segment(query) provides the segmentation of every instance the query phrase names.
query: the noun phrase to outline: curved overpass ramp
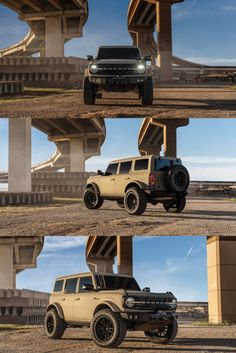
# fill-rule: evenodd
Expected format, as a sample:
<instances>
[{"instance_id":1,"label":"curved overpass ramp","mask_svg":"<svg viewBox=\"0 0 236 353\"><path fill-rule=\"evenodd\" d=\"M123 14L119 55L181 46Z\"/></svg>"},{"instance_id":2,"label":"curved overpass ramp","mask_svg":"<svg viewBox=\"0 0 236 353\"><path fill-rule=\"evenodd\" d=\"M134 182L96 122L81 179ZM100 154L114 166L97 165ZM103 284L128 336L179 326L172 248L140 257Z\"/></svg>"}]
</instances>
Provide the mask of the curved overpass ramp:
<instances>
[{"instance_id":1,"label":"curved overpass ramp","mask_svg":"<svg viewBox=\"0 0 236 353\"><path fill-rule=\"evenodd\" d=\"M81 37L83 28L88 18L88 0L41 0L0 0L0 4L4 5L18 13L20 19L27 22L30 28L30 30L26 37L18 43L7 48L0 50L0 57L9 56L19 56L23 55L30 56L40 52L41 56L57 56L59 57L64 55L64 43L76 37Z\"/></svg>"}]
</instances>

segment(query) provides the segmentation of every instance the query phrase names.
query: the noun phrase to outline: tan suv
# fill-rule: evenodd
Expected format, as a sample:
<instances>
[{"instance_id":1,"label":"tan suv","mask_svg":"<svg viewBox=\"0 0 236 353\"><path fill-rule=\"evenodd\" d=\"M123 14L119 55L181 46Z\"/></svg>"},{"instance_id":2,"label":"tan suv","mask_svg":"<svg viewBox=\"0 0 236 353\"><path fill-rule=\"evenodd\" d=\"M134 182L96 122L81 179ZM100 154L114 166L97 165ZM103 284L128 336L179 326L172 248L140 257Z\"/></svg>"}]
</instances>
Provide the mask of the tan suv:
<instances>
[{"instance_id":1,"label":"tan suv","mask_svg":"<svg viewBox=\"0 0 236 353\"><path fill-rule=\"evenodd\" d=\"M89 177L84 195L84 204L89 209L97 209L102 206L104 200L116 200L119 206L125 208L130 215L141 215L146 209L148 203L155 205L161 202L167 212L175 212L179 213L185 208L187 191L189 184L189 174L186 168L182 164L181 159L167 158L152 155L147 156L123 159L114 161L110 163L105 173L98 171L98 175Z\"/></svg>"},{"instance_id":2,"label":"tan suv","mask_svg":"<svg viewBox=\"0 0 236 353\"><path fill-rule=\"evenodd\" d=\"M173 294L169 292L165 293L150 293L150 289L146 288L142 291L134 278L130 276L109 274L93 273L87 273L83 274L75 275L57 278L55 283L54 290L51 296L45 320L45 330L48 338L54 339L58 339L62 337L67 327L90 327L93 340L98 346L105 347L116 347L120 345L125 338L127 330L143 331L148 339L156 343L169 343L175 339L178 329L177 319L175 313L177 306L177 301Z\"/></svg>"}]
</instances>

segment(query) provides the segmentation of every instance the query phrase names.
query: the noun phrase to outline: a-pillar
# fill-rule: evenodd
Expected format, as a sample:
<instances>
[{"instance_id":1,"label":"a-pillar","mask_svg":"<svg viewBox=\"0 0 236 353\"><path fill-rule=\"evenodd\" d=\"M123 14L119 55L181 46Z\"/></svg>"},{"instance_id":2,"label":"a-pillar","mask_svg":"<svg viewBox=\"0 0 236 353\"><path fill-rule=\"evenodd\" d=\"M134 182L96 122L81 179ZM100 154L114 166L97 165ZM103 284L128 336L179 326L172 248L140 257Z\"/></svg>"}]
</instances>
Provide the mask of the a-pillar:
<instances>
[{"instance_id":1,"label":"a-pillar","mask_svg":"<svg viewBox=\"0 0 236 353\"><path fill-rule=\"evenodd\" d=\"M8 179L9 189L10 192L31 192L31 119L27 118L10 118L9 121L9 175Z\"/></svg>"},{"instance_id":2,"label":"a-pillar","mask_svg":"<svg viewBox=\"0 0 236 353\"><path fill-rule=\"evenodd\" d=\"M132 237L118 236L117 239L117 261L118 273L121 274L133 276L133 239Z\"/></svg>"},{"instance_id":3,"label":"a-pillar","mask_svg":"<svg viewBox=\"0 0 236 353\"><path fill-rule=\"evenodd\" d=\"M81 138L70 139L70 172L85 172L85 161L84 144L84 140L85 139Z\"/></svg>"},{"instance_id":4,"label":"a-pillar","mask_svg":"<svg viewBox=\"0 0 236 353\"><path fill-rule=\"evenodd\" d=\"M63 57L64 55L64 41L62 33L62 19L59 15L54 17L46 17L45 22L46 29L45 44L45 53L46 57Z\"/></svg>"},{"instance_id":5,"label":"a-pillar","mask_svg":"<svg viewBox=\"0 0 236 353\"><path fill-rule=\"evenodd\" d=\"M0 289L15 289L15 284L16 286L15 279L15 270L13 266L13 247L10 245L5 244L7 245L0 245Z\"/></svg>"},{"instance_id":6,"label":"a-pillar","mask_svg":"<svg viewBox=\"0 0 236 353\"><path fill-rule=\"evenodd\" d=\"M227 321L231 323L236 323L236 240L232 237L209 237L207 241L208 274L208 289L209 311L209 321L213 323L221 323Z\"/></svg>"},{"instance_id":7,"label":"a-pillar","mask_svg":"<svg viewBox=\"0 0 236 353\"><path fill-rule=\"evenodd\" d=\"M158 42L158 65L160 69L160 81L164 82L165 81L172 81L172 74L173 76L172 67L172 15L171 11L172 0L159 0L157 3L157 20Z\"/></svg>"},{"instance_id":8,"label":"a-pillar","mask_svg":"<svg viewBox=\"0 0 236 353\"><path fill-rule=\"evenodd\" d=\"M176 158L177 156L177 129L180 127L187 126L189 123L189 119L155 119L154 121L153 119L153 124L163 128L163 135L164 155L167 157Z\"/></svg>"}]
</instances>

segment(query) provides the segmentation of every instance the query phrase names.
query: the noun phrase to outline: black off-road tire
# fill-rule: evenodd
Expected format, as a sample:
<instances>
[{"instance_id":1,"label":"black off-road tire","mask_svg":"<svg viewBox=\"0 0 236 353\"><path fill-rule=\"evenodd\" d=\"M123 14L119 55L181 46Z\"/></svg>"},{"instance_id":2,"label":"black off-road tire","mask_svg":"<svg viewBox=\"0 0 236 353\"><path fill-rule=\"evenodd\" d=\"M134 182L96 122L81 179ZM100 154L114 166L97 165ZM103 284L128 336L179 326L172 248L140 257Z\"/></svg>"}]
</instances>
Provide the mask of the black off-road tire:
<instances>
[{"instance_id":1,"label":"black off-road tire","mask_svg":"<svg viewBox=\"0 0 236 353\"><path fill-rule=\"evenodd\" d=\"M123 208L125 208L124 201L125 200L117 200L116 202L119 208L125 209Z\"/></svg>"},{"instance_id":2,"label":"black off-road tire","mask_svg":"<svg viewBox=\"0 0 236 353\"><path fill-rule=\"evenodd\" d=\"M152 77L148 77L144 82L143 84L142 93L142 104L148 106L152 105L153 103L153 81Z\"/></svg>"},{"instance_id":3,"label":"black off-road tire","mask_svg":"<svg viewBox=\"0 0 236 353\"><path fill-rule=\"evenodd\" d=\"M93 319L91 323L91 332L92 338L97 345L104 348L114 348L119 346L124 340L126 336L127 329L125 321L121 317L119 313L112 312L110 309L106 309L99 311L95 314Z\"/></svg>"},{"instance_id":4,"label":"black off-road tire","mask_svg":"<svg viewBox=\"0 0 236 353\"><path fill-rule=\"evenodd\" d=\"M190 177L188 171L184 166L180 165L173 165L166 171L165 176L165 183L167 190L176 193L183 193L188 189L190 181Z\"/></svg>"},{"instance_id":5,"label":"black off-road tire","mask_svg":"<svg viewBox=\"0 0 236 353\"><path fill-rule=\"evenodd\" d=\"M141 215L145 212L147 205L147 198L144 192L144 191L137 187L130 187L126 192L124 200L124 203L126 211L131 215Z\"/></svg>"},{"instance_id":6,"label":"black off-road tire","mask_svg":"<svg viewBox=\"0 0 236 353\"><path fill-rule=\"evenodd\" d=\"M160 329L150 331L146 331L144 332L146 337L152 342L158 344L169 344L173 342L177 335L178 331L178 323L176 319L174 319L172 323L170 325L163 327L163 331Z\"/></svg>"},{"instance_id":7,"label":"black off-road tire","mask_svg":"<svg viewBox=\"0 0 236 353\"><path fill-rule=\"evenodd\" d=\"M45 318L45 331L48 338L53 339L60 339L63 335L66 329L67 325L63 319L59 317L59 316L56 310L54 309L52 309L48 311Z\"/></svg>"},{"instance_id":8,"label":"black off-road tire","mask_svg":"<svg viewBox=\"0 0 236 353\"><path fill-rule=\"evenodd\" d=\"M104 202L104 199L100 197L94 188L87 188L84 193L83 196L83 201L86 208L91 209L97 209L101 208Z\"/></svg>"},{"instance_id":9,"label":"black off-road tire","mask_svg":"<svg viewBox=\"0 0 236 353\"><path fill-rule=\"evenodd\" d=\"M84 104L89 105L94 105L96 101L96 96L94 86L90 81L89 77L86 76L84 79L83 88L83 94Z\"/></svg>"},{"instance_id":10,"label":"black off-road tire","mask_svg":"<svg viewBox=\"0 0 236 353\"><path fill-rule=\"evenodd\" d=\"M180 213L185 209L186 203L186 198L184 197L182 197L175 201L165 202L163 204L164 209L169 213Z\"/></svg>"}]
</instances>

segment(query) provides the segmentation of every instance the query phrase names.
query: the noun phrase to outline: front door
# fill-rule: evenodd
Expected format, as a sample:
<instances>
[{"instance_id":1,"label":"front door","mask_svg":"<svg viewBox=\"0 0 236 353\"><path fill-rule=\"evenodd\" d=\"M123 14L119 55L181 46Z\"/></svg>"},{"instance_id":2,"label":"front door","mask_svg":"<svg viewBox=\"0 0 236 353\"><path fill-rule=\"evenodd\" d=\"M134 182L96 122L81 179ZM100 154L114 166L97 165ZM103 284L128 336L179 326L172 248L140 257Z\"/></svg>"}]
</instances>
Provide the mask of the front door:
<instances>
[{"instance_id":1,"label":"front door","mask_svg":"<svg viewBox=\"0 0 236 353\"><path fill-rule=\"evenodd\" d=\"M87 276L85 277L81 277L79 283L79 287L78 292L74 299L74 321L76 322L87 323L91 322L96 305L96 299L93 299L97 297L96 292L91 289L87 290L82 287L86 286L90 286L93 287L93 283L92 276Z\"/></svg>"}]
</instances>

